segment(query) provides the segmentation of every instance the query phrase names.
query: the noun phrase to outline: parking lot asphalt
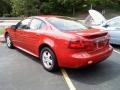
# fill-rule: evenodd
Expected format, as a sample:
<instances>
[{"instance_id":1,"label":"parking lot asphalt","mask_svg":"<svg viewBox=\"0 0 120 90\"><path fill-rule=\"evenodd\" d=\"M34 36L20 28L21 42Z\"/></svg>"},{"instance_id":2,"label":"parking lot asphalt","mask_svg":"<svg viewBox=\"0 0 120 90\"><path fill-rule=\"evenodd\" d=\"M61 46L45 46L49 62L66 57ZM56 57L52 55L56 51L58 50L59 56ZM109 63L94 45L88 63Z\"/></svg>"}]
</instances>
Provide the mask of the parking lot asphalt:
<instances>
[{"instance_id":1,"label":"parking lot asphalt","mask_svg":"<svg viewBox=\"0 0 120 90\"><path fill-rule=\"evenodd\" d=\"M0 90L69 90L69 89L64 81L61 73L60 72L60 71L56 73L51 73L44 70L41 64L38 59L19 50L17 49L8 49L6 45L4 44L0 44Z\"/></svg>"},{"instance_id":2,"label":"parking lot asphalt","mask_svg":"<svg viewBox=\"0 0 120 90\"><path fill-rule=\"evenodd\" d=\"M69 90L69 86L68 85L64 79L64 76L60 70L59 71L55 73L51 73L44 70L39 60L39 59L36 58L17 49L10 49L4 44L6 43L0 43L0 90ZM117 50L117 52L114 51L110 57L106 60L100 63L86 68L76 69L65 69L66 73L68 74L69 78L74 86L76 90L120 90L120 53L119 55L120 50L119 46L114 46L114 50Z\"/></svg>"}]
</instances>

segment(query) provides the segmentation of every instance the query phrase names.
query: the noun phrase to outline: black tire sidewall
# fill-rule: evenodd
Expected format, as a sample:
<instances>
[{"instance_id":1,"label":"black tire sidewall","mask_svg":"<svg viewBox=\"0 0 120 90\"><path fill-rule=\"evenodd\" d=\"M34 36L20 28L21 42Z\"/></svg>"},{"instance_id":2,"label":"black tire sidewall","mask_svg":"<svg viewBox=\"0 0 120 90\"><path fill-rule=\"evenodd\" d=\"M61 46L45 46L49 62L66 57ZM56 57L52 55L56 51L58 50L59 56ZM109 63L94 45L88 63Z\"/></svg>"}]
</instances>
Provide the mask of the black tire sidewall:
<instances>
[{"instance_id":1,"label":"black tire sidewall","mask_svg":"<svg viewBox=\"0 0 120 90\"><path fill-rule=\"evenodd\" d=\"M8 48L13 48L13 44L11 38L9 34L8 34L5 36L6 42L7 43L7 37L9 37L11 42L10 45L9 47L8 44L7 45Z\"/></svg>"},{"instance_id":2,"label":"black tire sidewall","mask_svg":"<svg viewBox=\"0 0 120 90\"><path fill-rule=\"evenodd\" d=\"M52 72L57 70L58 69L58 65L56 57L54 53L50 48L46 47L45 47L41 50L40 54L40 58L43 66L47 71ZM44 51L48 51L52 56L53 60L53 67L48 69L48 68L45 67L43 63L42 56L42 55Z\"/></svg>"}]
</instances>

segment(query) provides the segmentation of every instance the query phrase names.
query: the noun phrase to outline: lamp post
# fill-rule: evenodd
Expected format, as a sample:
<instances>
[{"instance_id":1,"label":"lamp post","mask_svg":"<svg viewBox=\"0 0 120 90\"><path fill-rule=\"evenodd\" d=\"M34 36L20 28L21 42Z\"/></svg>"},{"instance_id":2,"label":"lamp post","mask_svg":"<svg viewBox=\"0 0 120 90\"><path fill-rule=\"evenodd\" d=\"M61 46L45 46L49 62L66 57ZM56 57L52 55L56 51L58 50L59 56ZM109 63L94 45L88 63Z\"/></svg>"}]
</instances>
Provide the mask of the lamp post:
<instances>
[{"instance_id":1,"label":"lamp post","mask_svg":"<svg viewBox=\"0 0 120 90\"><path fill-rule=\"evenodd\" d=\"M94 9L93 8L92 0L90 0L91 6L90 4L90 9Z\"/></svg>"}]
</instances>

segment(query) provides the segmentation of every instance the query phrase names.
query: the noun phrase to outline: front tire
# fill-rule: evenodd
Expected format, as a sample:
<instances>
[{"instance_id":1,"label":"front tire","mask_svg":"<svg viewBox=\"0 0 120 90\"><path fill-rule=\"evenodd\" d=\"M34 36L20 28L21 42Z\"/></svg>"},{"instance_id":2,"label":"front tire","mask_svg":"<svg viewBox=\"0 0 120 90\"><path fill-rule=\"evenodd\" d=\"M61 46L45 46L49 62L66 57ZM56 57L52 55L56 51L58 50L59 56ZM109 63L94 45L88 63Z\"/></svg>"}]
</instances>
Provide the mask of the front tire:
<instances>
[{"instance_id":1,"label":"front tire","mask_svg":"<svg viewBox=\"0 0 120 90\"><path fill-rule=\"evenodd\" d=\"M46 47L44 47L41 51L40 56L43 67L48 71L52 72L57 70L58 69L58 65L56 57L54 53L50 48Z\"/></svg>"},{"instance_id":2,"label":"front tire","mask_svg":"<svg viewBox=\"0 0 120 90\"><path fill-rule=\"evenodd\" d=\"M5 37L8 48L14 48L11 38L8 33Z\"/></svg>"}]
</instances>

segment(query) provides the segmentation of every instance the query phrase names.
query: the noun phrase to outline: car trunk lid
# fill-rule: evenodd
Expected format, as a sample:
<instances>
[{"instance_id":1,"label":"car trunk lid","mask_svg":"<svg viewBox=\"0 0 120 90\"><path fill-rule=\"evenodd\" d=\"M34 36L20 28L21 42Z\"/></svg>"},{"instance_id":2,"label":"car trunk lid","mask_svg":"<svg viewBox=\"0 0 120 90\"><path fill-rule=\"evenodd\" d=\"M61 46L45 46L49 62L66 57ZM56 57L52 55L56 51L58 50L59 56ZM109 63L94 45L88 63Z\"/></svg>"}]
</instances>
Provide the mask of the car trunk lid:
<instances>
[{"instance_id":1,"label":"car trunk lid","mask_svg":"<svg viewBox=\"0 0 120 90\"><path fill-rule=\"evenodd\" d=\"M80 42L81 40L84 45L84 49L88 51L92 51L103 48L104 47L107 45L108 45L109 39L108 34L107 36L108 33L104 31L102 31L95 29L89 29L87 30L83 30L75 32L70 32L70 33L75 35L80 38Z\"/></svg>"}]
</instances>

